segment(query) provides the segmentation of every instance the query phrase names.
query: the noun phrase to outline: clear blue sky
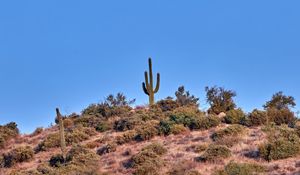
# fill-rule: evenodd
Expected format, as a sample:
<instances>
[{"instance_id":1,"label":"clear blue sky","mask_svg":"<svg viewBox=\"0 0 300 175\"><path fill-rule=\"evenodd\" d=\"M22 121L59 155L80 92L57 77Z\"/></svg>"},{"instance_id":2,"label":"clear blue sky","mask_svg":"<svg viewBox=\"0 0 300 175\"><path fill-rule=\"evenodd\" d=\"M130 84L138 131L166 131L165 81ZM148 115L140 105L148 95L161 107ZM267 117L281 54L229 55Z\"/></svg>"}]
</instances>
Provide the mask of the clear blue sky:
<instances>
[{"instance_id":1,"label":"clear blue sky","mask_svg":"<svg viewBox=\"0 0 300 175\"><path fill-rule=\"evenodd\" d=\"M234 0L219 1L213 0L192 0L188 1L170 0L162 1L118 0L101 1L53 0L43 1L39 0L19 1L10 0L0 2L0 125L15 120L23 132L30 132L39 126L48 126L55 118L55 107L60 107L64 113L79 112L91 103L99 102L107 95L111 93L124 92L128 97L137 99L137 104L144 104L148 101L141 88L141 83L144 79L143 73L147 68L147 59L150 55L153 59L154 71L161 73L161 88L156 98L163 98L173 94L179 85L183 85L201 99L201 107L206 109L204 86L216 85L235 90L238 95L236 99L238 105L249 112L254 108L260 108L268 100L274 92L282 90L288 95L293 95L300 104L300 2L296 0L283 1L279 0L254 0L248 1Z\"/></svg>"}]
</instances>

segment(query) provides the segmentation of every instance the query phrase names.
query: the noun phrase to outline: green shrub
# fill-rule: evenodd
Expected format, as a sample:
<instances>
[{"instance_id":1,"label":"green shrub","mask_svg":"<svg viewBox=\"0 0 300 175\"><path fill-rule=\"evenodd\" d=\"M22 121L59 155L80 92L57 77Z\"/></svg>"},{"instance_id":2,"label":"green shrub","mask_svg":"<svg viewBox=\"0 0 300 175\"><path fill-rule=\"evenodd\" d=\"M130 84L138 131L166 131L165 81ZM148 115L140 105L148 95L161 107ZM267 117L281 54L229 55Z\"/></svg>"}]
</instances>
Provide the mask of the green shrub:
<instances>
[{"instance_id":1,"label":"green shrub","mask_svg":"<svg viewBox=\"0 0 300 175\"><path fill-rule=\"evenodd\" d=\"M190 106L199 107L199 98L195 97L195 96L190 94L188 90L187 92L184 87L185 86L180 86L176 92L175 91L176 101L180 106Z\"/></svg>"},{"instance_id":2,"label":"green shrub","mask_svg":"<svg viewBox=\"0 0 300 175\"><path fill-rule=\"evenodd\" d=\"M274 108L271 108L267 110L267 116L268 114L269 121L271 121L278 125L285 124L291 124L295 122L296 118L293 112L288 109L283 109L279 110Z\"/></svg>"},{"instance_id":3,"label":"green shrub","mask_svg":"<svg viewBox=\"0 0 300 175\"><path fill-rule=\"evenodd\" d=\"M136 135L136 131L134 130L130 130L128 131L127 131L121 135L116 137L116 139L115 139L117 144L121 145L129 142L133 140L134 140L134 139Z\"/></svg>"},{"instance_id":4,"label":"green shrub","mask_svg":"<svg viewBox=\"0 0 300 175\"><path fill-rule=\"evenodd\" d=\"M112 127L111 123L110 123L106 121L100 121L102 122L98 123L99 124L95 127L96 131L100 132L104 132L112 129Z\"/></svg>"},{"instance_id":5,"label":"green shrub","mask_svg":"<svg viewBox=\"0 0 300 175\"><path fill-rule=\"evenodd\" d=\"M114 127L115 130L118 131L125 131L134 129L137 125L138 126L142 124L142 120L140 118L136 117L127 117L129 118L124 118L119 120L115 122Z\"/></svg>"},{"instance_id":6,"label":"green shrub","mask_svg":"<svg viewBox=\"0 0 300 175\"><path fill-rule=\"evenodd\" d=\"M222 139L226 137L231 136L235 137L243 134L245 130L246 129L242 126L237 124L233 125L232 125L225 128L217 131L212 134L211 137L214 140L212 141L216 141Z\"/></svg>"},{"instance_id":7,"label":"green shrub","mask_svg":"<svg viewBox=\"0 0 300 175\"><path fill-rule=\"evenodd\" d=\"M266 172L266 168L263 166L257 164L247 163L239 163L231 162L225 166L224 170L218 171L213 175L250 175L262 173Z\"/></svg>"},{"instance_id":8,"label":"green shrub","mask_svg":"<svg viewBox=\"0 0 300 175\"><path fill-rule=\"evenodd\" d=\"M207 101L210 105L211 106L209 110L208 109L208 113L216 114L220 114L222 112L226 112L232 110L236 107L236 105L233 99L236 95L236 93L235 92L230 90L225 90L224 88L215 86L210 88L208 87L205 88Z\"/></svg>"},{"instance_id":9,"label":"green shrub","mask_svg":"<svg viewBox=\"0 0 300 175\"><path fill-rule=\"evenodd\" d=\"M170 129L170 133L176 135L186 132L188 130L185 126L184 128L184 125L180 124L175 124L173 125L172 125Z\"/></svg>"},{"instance_id":10,"label":"green shrub","mask_svg":"<svg viewBox=\"0 0 300 175\"><path fill-rule=\"evenodd\" d=\"M157 143L153 143L155 144L151 144L145 147L137 154L133 156L131 161L132 161L131 165L135 170L133 174L138 175L156 175L160 174L159 172L160 166L161 168L164 164L163 160L159 157L166 153L166 149L161 145Z\"/></svg>"},{"instance_id":11,"label":"green shrub","mask_svg":"<svg viewBox=\"0 0 300 175\"><path fill-rule=\"evenodd\" d=\"M231 151L225 146L221 145L217 145L211 144L206 150L197 160L200 161L207 161L212 162L219 161L219 160L227 158L231 156Z\"/></svg>"},{"instance_id":12,"label":"green shrub","mask_svg":"<svg viewBox=\"0 0 300 175\"><path fill-rule=\"evenodd\" d=\"M134 103L135 100L127 100L126 95L125 97L122 93L118 93L116 96L112 95L110 95L106 98L104 102L97 104L92 104L82 111L82 115L92 115L92 116L108 118L114 116L127 116L132 108L129 106Z\"/></svg>"},{"instance_id":13,"label":"green shrub","mask_svg":"<svg viewBox=\"0 0 300 175\"><path fill-rule=\"evenodd\" d=\"M34 152L32 148L29 146L24 146L16 148L5 154L3 154L4 163L4 167L10 168L11 167L15 165L16 163L27 162L32 160L34 156Z\"/></svg>"},{"instance_id":14,"label":"green shrub","mask_svg":"<svg viewBox=\"0 0 300 175\"><path fill-rule=\"evenodd\" d=\"M15 136L19 135L19 129L17 128L17 124L13 122L7 124L2 126L1 124L0 127L0 148L4 148L6 143L11 139L17 137Z\"/></svg>"},{"instance_id":15,"label":"green shrub","mask_svg":"<svg viewBox=\"0 0 300 175\"><path fill-rule=\"evenodd\" d=\"M90 136L96 135L97 133L95 129L94 128L86 127L79 127L79 126L75 128L66 133L66 141L67 145L71 145L75 143L79 143L90 138Z\"/></svg>"},{"instance_id":16,"label":"green shrub","mask_svg":"<svg viewBox=\"0 0 300 175\"><path fill-rule=\"evenodd\" d=\"M174 124L174 122L166 120L161 120L158 126L158 131L160 135L170 135L171 133L171 129Z\"/></svg>"},{"instance_id":17,"label":"green shrub","mask_svg":"<svg viewBox=\"0 0 300 175\"><path fill-rule=\"evenodd\" d=\"M60 145L60 137L59 133L53 133L51 134L50 134L40 143L38 145L35 149L36 152L45 151L46 151L50 148L59 147Z\"/></svg>"},{"instance_id":18,"label":"green shrub","mask_svg":"<svg viewBox=\"0 0 300 175\"><path fill-rule=\"evenodd\" d=\"M107 153L115 152L117 147L118 146L114 143L110 143L106 145L97 150L97 154L100 155L109 154Z\"/></svg>"},{"instance_id":19,"label":"green shrub","mask_svg":"<svg viewBox=\"0 0 300 175\"><path fill-rule=\"evenodd\" d=\"M58 167L62 166L65 162L65 160L62 154L59 154L52 156L49 161L50 166L53 167Z\"/></svg>"},{"instance_id":20,"label":"green shrub","mask_svg":"<svg viewBox=\"0 0 300 175\"><path fill-rule=\"evenodd\" d=\"M259 148L259 153L261 157L268 161L282 159L293 157L299 154L300 150L300 140L295 130L286 126L281 126L279 127L275 127L268 130L268 141L265 143L260 145Z\"/></svg>"},{"instance_id":21,"label":"green shrub","mask_svg":"<svg viewBox=\"0 0 300 175\"><path fill-rule=\"evenodd\" d=\"M233 109L229 111L226 112L226 116L224 118L225 123L232 124L240 124L244 119L246 117L244 111L243 113L242 109L238 108L240 109Z\"/></svg>"},{"instance_id":22,"label":"green shrub","mask_svg":"<svg viewBox=\"0 0 300 175\"><path fill-rule=\"evenodd\" d=\"M166 98L166 99L158 101L156 104L163 112L170 111L171 111L179 107L179 104L171 98Z\"/></svg>"},{"instance_id":23,"label":"green shrub","mask_svg":"<svg viewBox=\"0 0 300 175\"><path fill-rule=\"evenodd\" d=\"M98 124L102 122L104 120L96 116L90 115L83 115L83 116L76 118L74 121L75 126L80 126L78 125L85 127L94 127L94 128L98 126Z\"/></svg>"},{"instance_id":24,"label":"green shrub","mask_svg":"<svg viewBox=\"0 0 300 175\"><path fill-rule=\"evenodd\" d=\"M157 127L157 123L154 121L149 121L145 123L140 126L141 127L136 128L137 135L135 136L135 140L140 141L150 140L152 138L158 134L158 131L156 125Z\"/></svg>"},{"instance_id":25,"label":"green shrub","mask_svg":"<svg viewBox=\"0 0 300 175\"><path fill-rule=\"evenodd\" d=\"M268 117L266 112L265 111L261 111L256 109L252 111L249 115L250 125L253 126L257 126L267 124L268 120Z\"/></svg>"}]
</instances>

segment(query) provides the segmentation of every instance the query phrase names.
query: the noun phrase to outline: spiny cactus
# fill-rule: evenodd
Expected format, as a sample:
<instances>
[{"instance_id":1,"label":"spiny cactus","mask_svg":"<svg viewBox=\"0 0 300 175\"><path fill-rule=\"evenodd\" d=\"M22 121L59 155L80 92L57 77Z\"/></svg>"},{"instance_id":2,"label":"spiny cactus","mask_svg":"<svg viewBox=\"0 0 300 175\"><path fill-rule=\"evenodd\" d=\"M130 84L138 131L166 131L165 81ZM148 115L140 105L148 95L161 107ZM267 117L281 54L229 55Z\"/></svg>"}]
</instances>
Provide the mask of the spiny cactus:
<instances>
[{"instance_id":1,"label":"spiny cactus","mask_svg":"<svg viewBox=\"0 0 300 175\"><path fill-rule=\"evenodd\" d=\"M153 89L154 85L153 87L153 81L152 66L152 62L150 57L148 61L149 65L149 69L150 83L148 77L148 73L146 70L144 74L145 74L145 83L144 81L142 85L143 87L144 93L148 95L149 97L149 104L152 105L154 104L154 94L158 92L160 85L160 75L161 74L157 73L157 80L156 84L157 82L155 89Z\"/></svg>"},{"instance_id":2,"label":"spiny cactus","mask_svg":"<svg viewBox=\"0 0 300 175\"><path fill-rule=\"evenodd\" d=\"M60 142L62 154L65 160L66 156L66 144L65 140L64 127L62 115L61 116L60 112L58 108L56 108L57 119L59 120L59 128L60 138Z\"/></svg>"}]
</instances>

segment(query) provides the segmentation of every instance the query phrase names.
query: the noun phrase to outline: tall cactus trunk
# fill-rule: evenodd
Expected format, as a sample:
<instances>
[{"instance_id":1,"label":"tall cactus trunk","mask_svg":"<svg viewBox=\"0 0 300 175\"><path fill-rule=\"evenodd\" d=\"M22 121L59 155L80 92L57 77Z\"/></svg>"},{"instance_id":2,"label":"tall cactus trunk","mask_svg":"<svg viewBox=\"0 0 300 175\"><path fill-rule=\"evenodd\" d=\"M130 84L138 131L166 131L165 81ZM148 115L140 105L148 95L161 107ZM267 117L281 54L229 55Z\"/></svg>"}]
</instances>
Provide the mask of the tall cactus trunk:
<instances>
[{"instance_id":1,"label":"tall cactus trunk","mask_svg":"<svg viewBox=\"0 0 300 175\"><path fill-rule=\"evenodd\" d=\"M149 73L150 81L149 83L148 73L146 70L144 74L145 78L145 82L142 85L144 93L149 96L149 104L152 105L155 103L154 94L158 92L160 85L160 75L161 74L157 73L157 80L155 89L153 89L154 85L153 87L153 79L152 66L152 62L150 57L148 61L149 67Z\"/></svg>"},{"instance_id":2,"label":"tall cactus trunk","mask_svg":"<svg viewBox=\"0 0 300 175\"><path fill-rule=\"evenodd\" d=\"M59 127L60 141L60 145L62 153L64 160L66 159L66 145L65 138L64 127L62 115L61 116L60 112L58 108L56 108L57 119L59 120Z\"/></svg>"}]
</instances>

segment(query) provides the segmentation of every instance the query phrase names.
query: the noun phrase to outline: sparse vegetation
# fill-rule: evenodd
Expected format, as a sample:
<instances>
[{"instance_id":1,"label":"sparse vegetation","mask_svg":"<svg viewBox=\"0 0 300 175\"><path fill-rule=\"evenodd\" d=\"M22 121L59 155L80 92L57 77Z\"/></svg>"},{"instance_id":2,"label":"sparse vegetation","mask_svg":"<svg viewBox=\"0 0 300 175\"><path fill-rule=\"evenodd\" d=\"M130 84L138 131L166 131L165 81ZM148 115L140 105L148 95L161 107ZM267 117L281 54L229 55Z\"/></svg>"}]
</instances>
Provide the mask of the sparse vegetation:
<instances>
[{"instance_id":1,"label":"sparse vegetation","mask_svg":"<svg viewBox=\"0 0 300 175\"><path fill-rule=\"evenodd\" d=\"M32 160L34 156L34 152L32 148L29 146L22 146L24 147L20 147L16 148L5 154L3 154L3 162L4 167L5 167L9 168L13 166L17 163L27 162L28 161Z\"/></svg>"}]
</instances>

